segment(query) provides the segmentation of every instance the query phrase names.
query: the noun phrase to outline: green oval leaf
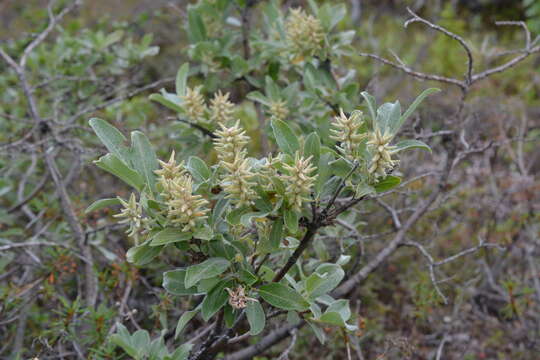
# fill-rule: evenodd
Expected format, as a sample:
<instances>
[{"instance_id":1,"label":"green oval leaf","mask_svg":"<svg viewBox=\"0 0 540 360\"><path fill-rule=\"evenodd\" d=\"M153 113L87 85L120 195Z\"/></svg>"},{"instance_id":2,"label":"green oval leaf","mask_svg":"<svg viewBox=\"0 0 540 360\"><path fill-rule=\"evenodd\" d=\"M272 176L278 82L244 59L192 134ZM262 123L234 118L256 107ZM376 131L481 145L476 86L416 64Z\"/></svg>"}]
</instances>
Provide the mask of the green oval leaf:
<instances>
[{"instance_id":1,"label":"green oval leaf","mask_svg":"<svg viewBox=\"0 0 540 360\"><path fill-rule=\"evenodd\" d=\"M306 280L305 287L310 299L315 299L329 292L339 285L345 274L343 270L339 265L326 263L328 264L321 264Z\"/></svg>"},{"instance_id":2,"label":"green oval leaf","mask_svg":"<svg viewBox=\"0 0 540 360\"><path fill-rule=\"evenodd\" d=\"M118 198L104 198L106 199L101 199L96 201L86 208L85 212L83 213L87 214L101 209L107 207L114 205L118 205L121 204Z\"/></svg>"},{"instance_id":3,"label":"green oval leaf","mask_svg":"<svg viewBox=\"0 0 540 360\"><path fill-rule=\"evenodd\" d=\"M254 274L248 270L246 269L241 269L239 272L239 279L244 283L250 286L257 282L259 278Z\"/></svg>"},{"instance_id":4,"label":"green oval leaf","mask_svg":"<svg viewBox=\"0 0 540 360\"><path fill-rule=\"evenodd\" d=\"M127 261L137 265L141 266L146 264L153 260L160 252L162 248L161 246L151 247L146 244L141 244L143 245L136 246L129 249L126 254Z\"/></svg>"},{"instance_id":5,"label":"green oval leaf","mask_svg":"<svg viewBox=\"0 0 540 360\"><path fill-rule=\"evenodd\" d=\"M268 303L275 307L286 310L304 311L309 308L309 303L295 290L281 283L269 283L271 284L264 285L259 288L259 294Z\"/></svg>"},{"instance_id":6,"label":"green oval leaf","mask_svg":"<svg viewBox=\"0 0 540 360\"><path fill-rule=\"evenodd\" d=\"M401 141L396 144L396 149L392 151L396 153L409 149L416 148L417 148L425 150L431 153L431 149L428 145L421 141L417 140L409 139L411 140L405 140Z\"/></svg>"},{"instance_id":7,"label":"green oval leaf","mask_svg":"<svg viewBox=\"0 0 540 360\"><path fill-rule=\"evenodd\" d=\"M271 119L271 125L276 141L280 149L284 152L293 155L300 148L297 136L296 136L292 130L284 121L277 119Z\"/></svg>"},{"instance_id":8,"label":"green oval leaf","mask_svg":"<svg viewBox=\"0 0 540 360\"><path fill-rule=\"evenodd\" d=\"M143 178L139 174L139 173L132 169L116 156L110 153L94 162L96 165L106 171L107 171L116 176L129 185L140 191L144 188L144 182Z\"/></svg>"},{"instance_id":9,"label":"green oval leaf","mask_svg":"<svg viewBox=\"0 0 540 360\"><path fill-rule=\"evenodd\" d=\"M401 178L396 176L390 175L388 175L383 179L373 186L376 191L379 192L384 192L390 190L395 187L399 185L401 182Z\"/></svg>"},{"instance_id":10,"label":"green oval leaf","mask_svg":"<svg viewBox=\"0 0 540 360\"><path fill-rule=\"evenodd\" d=\"M233 280L223 281L219 283L207 294L202 303L201 313L204 320L207 321L222 307L226 304L229 296L225 288L231 288L233 285Z\"/></svg>"},{"instance_id":11,"label":"green oval leaf","mask_svg":"<svg viewBox=\"0 0 540 360\"><path fill-rule=\"evenodd\" d=\"M291 233L296 233L298 230L299 218L298 214L294 211L289 209L285 209L284 212L284 221L286 226Z\"/></svg>"},{"instance_id":12,"label":"green oval leaf","mask_svg":"<svg viewBox=\"0 0 540 360\"><path fill-rule=\"evenodd\" d=\"M217 276L221 274L230 266L230 262L223 258L211 258L199 264L193 265L187 268L185 279L185 285L187 289L195 285L201 280L206 279Z\"/></svg>"},{"instance_id":13,"label":"green oval leaf","mask_svg":"<svg viewBox=\"0 0 540 360\"><path fill-rule=\"evenodd\" d=\"M391 130L394 134L398 132L400 128L408 118L416 109L427 96L429 95L440 91L440 89L434 88L431 88L424 90L414 101L400 118L399 120Z\"/></svg>"},{"instance_id":14,"label":"green oval leaf","mask_svg":"<svg viewBox=\"0 0 540 360\"><path fill-rule=\"evenodd\" d=\"M199 310L195 309L190 311L185 311L180 318L176 326L174 339L177 339L178 337L185 327L193 317L197 314Z\"/></svg>"},{"instance_id":15,"label":"green oval leaf","mask_svg":"<svg viewBox=\"0 0 540 360\"><path fill-rule=\"evenodd\" d=\"M191 156L189 159L186 167L187 167L191 174L197 182L203 182L208 180L212 175L211 171L203 160L195 156Z\"/></svg>"},{"instance_id":16,"label":"green oval leaf","mask_svg":"<svg viewBox=\"0 0 540 360\"><path fill-rule=\"evenodd\" d=\"M135 343L131 335L125 326L117 322L117 332L110 337L110 341L114 344L120 347L131 357L136 358L140 356L138 348L139 344Z\"/></svg>"},{"instance_id":17,"label":"green oval leaf","mask_svg":"<svg viewBox=\"0 0 540 360\"><path fill-rule=\"evenodd\" d=\"M272 226L272 228L269 236L269 240L270 250L275 250L279 249L283 235L283 219L279 218L279 219L275 220Z\"/></svg>"},{"instance_id":18,"label":"green oval leaf","mask_svg":"<svg viewBox=\"0 0 540 360\"><path fill-rule=\"evenodd\" d=\"M386 129L392 129L394 124L398 123L401 115L401 109L399 101L394 102L396 103L385 103L378 108L377 112L376 123L378 127L382 131L386 131Z\"/></svg>"},{"instance_id":19,"label":"green oval leaf","mask_svg":"<svg viewBox=\"0 0 540 360\"><path fill-rule=\"evenodd\" d=\"M151 94L149 97L150 100L155 101L178 113L184 113L184 109L180 105L181 100L178 96L171 94L167 93L164 91L162 91L162 94Z\"/></svg>"},{"instance_id":20,"label":"green oval leaf","mask_svg":"<svg viewBox=\"0 0 540 360\"><path fill-rule=\"evenodd\" d=\"M133 165L136 171L143 177L153 192L155 190L156 176L154 172L159 166L155 152L151 144L146 135L139 131L135 131L131 133L133 161Z\"/></svg>"},{"instance_id":21,"label":"green oval leaf","mask_svg":"<svg viewBox=\"0 0 540 360\"><path fill-rule=\"evenodd\" d=\"M198 9L194 8L188 8L188 27L189 31L188 32L189 38L191 43L195 43L200 42L206 40L207 36L206 29L204 23L200 14L199 13Z\"/></svg>"},{"instance_id":22,"label":"green oval leaf","mask_svg":"<svg viewBox=\"0 0 540 360\"><path fill-rule=\"evenodd\" d=\"M364 99L366 101L366 105L368 109L370 116L372 125L377 116L376 115L376 108L377 108L376 104L376 100L373 96L368 93L364 91L364 92L361 93L361 95Z\"/></svg>"},{"instance_id":23,"label":"green oval leaf","mask_svg":"<svg viewBox=\"0 0 540 360\"><path fill-rule=\"evenodd\" d=\"M199 294L196 287L185 288L185 281L186 269L177 269L165 272L163 278L163 287L170 293L174 295L186 295Z\"/></svg>"},{"instance_id":24,"label":"green oval leaf","mask_svg":"<svg viewBox=\"0 0 540 360\"><path fill-rule=\"evenodd\" d=\"M193 235L191 232L185 232L178 228L166 228L158 233L152 237L152 242L151 240L150 246L158 246L183 241L187 241L191 239Z\"/></svg>"},{"instance_id":25,"label":"green oval leaf","mask_svg":"<svg viewBox=\"0 0 540 360\"><path fill-rule=\"evenodd\" d=\"M318 164L319 162L321 146L320 138L316 132L311 132L305 140L304 149L304 154L306 157L309 156L313 156L312 160L311 161L312 164Z\"/></svg>"},{"instance_id":26,"label":"green oval leaf","mask_svg":"<svg viewBox=\"0 0 540 360\"><path fill-rule=\"evenodd\" d=\"M126 140L125 136L116 128L108 123L107 121L97 118L93 118L89 120L89 124L92 128L100 140L105 146L109 151L125 163L130 165L130 159L129 150L124 144Z\"/></svg>"},{"instance_id":27,"label":"green oval leaf","mask_svg":"<svg viewBox=\"0 0 540 360\"><path fill-rule=\"evenodd\" d=\"M250 325L250 335L257 335L263 331L265 326L266 320L265 314L263 309L261 305L258 301L248 301L246 308L246 313L249 325Z\"/></svg>"},{"instance_id":28,"label":"green oval leaf","mask_svg":"<svg viewBox=\"0 0 540 360\"><path fill-rule=\"evenodd\" d=\"M263 95L263 94L258 91L253 91L255 92L250 92L247 96L248 99L253 101L258 102L266 106L270 106L271 104L270 100Z\"/></svg>"},{"instance_id":29,"label":"green oval leaf","mask_svg":"<svg viewBox=\"0 0 540 360\"><path fill-rule=\"evenodd\" d=\"M349 300L344 299L334 300L327 309L326 312L335 312L339 313L343 320L343 321L347 321L349 320L351 316L351 312L349 304Z\"/></svg>"},{"instance_id":30,"label":"green oval leaf","mask_svg":"<svg viewBox=\"0 0 540 360\"><path fill-rule=\"evenodd\" d=\"M318 321L341 327L345 326L345 323L342 318L340 314L336 312L325 312L318 320Z\"/></svg>"},{"instance_id":31,"label":"green oval leaf","mask_svg":"<svg viewBox=\"0 0 540 360\"><path fill-rule=\"evenodd\" d=\"M189 71L189 63L184 63L179 69L177 73L175 84L176 90L176 92L178 96L184 96L186 92L186 87L187 79Z\"/></svg>"}]
</instances>

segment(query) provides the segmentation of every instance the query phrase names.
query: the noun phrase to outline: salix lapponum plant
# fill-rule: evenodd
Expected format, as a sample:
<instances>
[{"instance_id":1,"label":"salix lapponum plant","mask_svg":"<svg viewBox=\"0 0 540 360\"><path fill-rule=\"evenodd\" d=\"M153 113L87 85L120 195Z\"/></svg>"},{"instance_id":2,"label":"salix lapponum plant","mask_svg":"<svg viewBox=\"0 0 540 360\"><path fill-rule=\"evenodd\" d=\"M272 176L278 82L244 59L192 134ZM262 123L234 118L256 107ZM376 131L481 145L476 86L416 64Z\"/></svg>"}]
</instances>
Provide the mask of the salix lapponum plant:
<instances>
[{"instance_id":1,"label":"salix lapponum plant","mask_svg":"<svg viewBox=\"0 0 540 360\"><path fill-rule=\"evenodd\" d=\"M322 143L318 133L297 134L283 120L271 119L271 125L277 148L276 153L261 157L251 157L246 148L250 139L238 120L225 124L221 123L213 141L217 160L210 163L192 155L187 161L179 161L173 149L168 160L158 160L151 144L141 132L133 131L131 148L126 146L124 136L107 122L96 117L89 122L110 153L95 161L97 165L117 176L133 188L128 201L120 198L99 200L92 208L118 203L123 207L117 216L130 225L126 233L134 240L134 245L127 253L128 261L143 266L154 260L163 251L177 249L188 266L163 273L163 287L172 294L182 296L204 296L203 300L188 316L193 317L198 312L206 322L224 310L226 326L231 326L245 311L253 336L264 330L266 320L264 304L296 314L300 313L316 330L321 323L354 331L347 300L334 299L330 294L343 278L345 261L325 262L315 259L308 263L298 260L281 278L277 276L302 240L315 216L329 225L333 219L320 217L342 182L346 184L341 193L356 198L387 190L399 184L401 178L390 174L398 164L397 153L410 148L430 148L416 140L394 141L400 127L429 89L402 115L399 102L384 104L376 110L373 98L364 92L368 114L356 111L349 115L343 113L328 119L336 142Z\"/></svg>"},{"instance_id":2,"label":"salix lapponum plant","mask_svg":"<svg viewBox=\"0 0 540 360\"><path fill-rule=\"evenodd\" d=\"M348 33L333 31L345 13L341 5L312 6L312 10L292 10L285 16L274 1L262 5L264 28L253 32L251 54L248 58L234 54L232 45L215 38L217 31L206 31L205 23L211 19L201 16L210 11L234 12L225 2L202 1L189 8L190 21L188 27L192 43L188 52L195 67L185 64L178 69L175 93L164 90L149 97L172 110L185 126L182 130L195 136L206 151L204 158L192 155L192 148L176 155L175 149L167 149L166 160L159 160L149 140L142 132L133 131L129 147L123 134L107 122L96 118L90 120L90 125L110 152L96 161L96 165L120 178L133 188L129 199L103 199L90 206L91 210L114 204L122 206L117 216L129 225L127 233L134 243L127 253L127 260L141 267L158 260L160 254L176 252L183 266L163 273L163 286L172 295L203 298L194 308L183 314L176 328L177 337L189 321L198 314L204 322L216 318L230 329L246 318L253 336L265 331L268 314L276 309L287 312L290 320L301 317L308 322L318 338L325 341L321 326L335 326L351 332L356 329L347 299L335 299L331 294L345 276L343 268L350 257L345 254L336 260L326 256L318 235L360 200L400 185L398 153L411 148L430 149L421 141L396 139L402 125L424 98L435 90L425 90L403 114L398 101L377 106L374 98L366 92L360 93L349 74L337 79L328 68L328 64L346 54ZM142 359L148 352L122 326L112 339L133 357ZM271 150L263 153L253 150L253 124L258 124L258 134L269 139ZM234 83L246 80L252 89L233 102ZM212 343L196 347L191 353L192 360L211 348ZM187 343L176 350L180 359L187 358L192 345ZM206 79L202 85L195 80L199 73ZM311 254L310 245L314 247L315 257L304 258ZM160 359L170 358L165 348ZM252 109L261 108L259 115Z\"/></svg>"}]
</instances>

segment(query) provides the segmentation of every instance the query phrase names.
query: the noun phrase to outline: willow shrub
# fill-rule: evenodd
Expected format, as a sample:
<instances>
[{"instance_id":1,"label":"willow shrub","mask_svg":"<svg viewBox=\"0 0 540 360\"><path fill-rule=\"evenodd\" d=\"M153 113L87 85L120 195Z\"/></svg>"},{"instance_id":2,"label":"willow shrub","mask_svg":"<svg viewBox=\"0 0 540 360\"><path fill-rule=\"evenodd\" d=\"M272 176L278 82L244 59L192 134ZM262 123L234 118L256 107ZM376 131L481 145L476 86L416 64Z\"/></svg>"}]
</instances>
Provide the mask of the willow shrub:
<instances>
[{"instance_id":1,"label":"willow shrub","mask_svg":"<svg viewBox=\"0 0 540 360\"><path fill-rule=\"evenodd\" d=\"M159 160L147 136L139 131L132 132L130 146L122 133L106 121L94 117L89 123L109 152L96 161L96 165L123 180L133 191L128 199L114 198L98 200L87 211L117 204L123 207L116 217L128 227L127 233L134 243L127 253L127 260L140 267L155 261L162 252L177 253L179 261L187 266L163 273L163 287L173 295L204 298L195 307L181 316L176 327L176 338L192 318L199 316L208 323L217 317L229 329L246 318L253 336L263 333L270 314L285 311L289 322L305 319L320 340L325 341L322 326L335 326L350 332L356 330L347 299L334 298L332 292L345 276L344 268L351 256L345 252L331 259L316 240L340 216L346 216L360 200L391 189L400 183L398 155L401 151L417 148L431 151L425 143L410 139L397 139L400 128L423 99L436 89L427 89L402 113L399 101L377 106L373 97L359 90L353 69L346 69L343 59L347 57L354 32L337 30L346 12L345 6L326 4L319 8L312 1L310 10L292 9L285 16L275 2L261 3L222 0L203 1L189 7L187 27L191 43L187 51L191 64L183 64L178 71L174 93L163 90L149 98L170 109L187 135L198 137L196 143L208 154L203 158L192 155L193 150L181 145L165 159ZM178 359L196 358L196 352L188 342L169 353L162 336L152 340L144 329L131 334L119 323L112 340L133 358ZM246 13L251 16L250 27L247 33Z\"/></svg>"}]
</instances>

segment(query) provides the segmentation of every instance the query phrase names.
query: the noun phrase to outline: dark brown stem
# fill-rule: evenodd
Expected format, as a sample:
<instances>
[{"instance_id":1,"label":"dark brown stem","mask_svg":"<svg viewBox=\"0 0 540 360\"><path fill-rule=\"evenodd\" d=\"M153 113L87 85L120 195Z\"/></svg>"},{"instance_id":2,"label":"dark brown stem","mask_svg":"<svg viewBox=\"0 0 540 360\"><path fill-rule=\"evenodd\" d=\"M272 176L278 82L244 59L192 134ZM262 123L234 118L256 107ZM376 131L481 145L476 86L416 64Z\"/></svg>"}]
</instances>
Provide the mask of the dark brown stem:
<instances>
[{"instance_id":1,"label":"dark brown stem","mask_svg":"<svg viewBox=\"0 0 540 360\"><path fill-rule=\"evenodd\" d=\"M292 325L287 325L273 331L262 339L262 340L251 346L246 347L243 349L230 355L225 357L224 360L236 360L251 359L255 356L261 353L274 344L279 342L284 339L290 336L290 332L295 329L299 329L307 323L303 321L298 324Z\"/></svg>"},{"instance_id":2,"label":"dark brown stem","mask_svg":"<svg viewBox=\"0 0 540 360\"><path fill-rule=\"evenodd\" d=\"M285 265L276 275L273 280L273 282L278 282L285 276L288 271L296 262L305 249L307 248L320 226L318 223L313 223L312 221L309 225L306 232L299 245L296 249L291 257L290 257Z\"/></svg>"},{"instance_id":3,"label":"dark brown stem","mask_svg":"<svg viewBox=\"0 0 540 360\"><path fill-rule=\"evenodd\" d=\"M184 119L179 119L177 120L188 125L193 128L198 130L199 131L204 135L209 137L212 139L218 138L217 137L214 133L200 125L195 123L190 122Z\"/></svg>"},{"instance_id":4,"label":"dark brown stem","mask_svg":"<svg viewBox=\"0 0 540 360\"><path fill-rule=\"evenodd\" d=\"M327 214L330 209L335 202L337 198L340 194L344 187L345 187L347 179L355 172L359 165L359 163L355 162L353 167L349 172L342 180L339 185L338 188L329 202L325 208L322 213L323 217L326 217Z\"/></svg>"},{"instance_id":5,"label":"dark brown stem","mask_svg":"<svg viewBox=\"0 0 540 360\"><path fill-rule=\"evenodd\" d=\"M224 319L224 309L221 309L218 314L218 317L216 321L216 326L214 331L216 334L221 332L223 327Z\"/></svg>"},{"instance_id":6,"label":"dark brown stem","mask_svg":"<svg viewBox=\"0 0 540 360\"><path fill-rule=\"evenodd\" d=\"M246 0L245 7L241 10L242 32L242 42L244 59L246 60L250 58L251 54L249 40L250 25L249 18L249 14L250 8L254 5L256 1L252 0Z\"/></svg>"}]
</instances>

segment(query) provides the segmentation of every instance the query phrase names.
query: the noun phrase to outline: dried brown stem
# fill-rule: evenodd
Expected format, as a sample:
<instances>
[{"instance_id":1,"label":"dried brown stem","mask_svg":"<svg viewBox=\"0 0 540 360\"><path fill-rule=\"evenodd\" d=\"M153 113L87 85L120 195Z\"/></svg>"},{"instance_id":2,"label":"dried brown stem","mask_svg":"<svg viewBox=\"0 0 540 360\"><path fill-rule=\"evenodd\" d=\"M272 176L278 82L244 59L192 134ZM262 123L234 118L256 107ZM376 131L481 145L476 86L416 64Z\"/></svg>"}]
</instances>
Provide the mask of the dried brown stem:
<instances>
[{"instance_id":1,"label":"dried brown stem","mask_svg":"<svg viewBox=\"0 0 540 360\"><path fill-rule=\"evenodd\" d=\"M417 22L421 23L435 30L440 32L459 43L461 47L465 50L467 58L467 70L463 80L434 74L430 74L416 71L405 64L397 55L392 52L397 62L395 62L375 54L360 52L359 56L368 57L384 64L395 68L415 78L423 80L430 80L457 86L466 94L470 86L476 82L497 73L502 72L516 65L535 53L540 52L540 45L534 47L535 41L531 41L531 35L526 23L519 21L504 21L496 22L497 25L502 25L519 26L523 28L525 33L525 48L511 51L519 55L500 65L475 74L473 70L474 59L470 47L462 37L419 16L407 7L408 12L413 17L405 22L405 27L412 23Z\"/></svg>"},{"instance_id":2,"label":"dried brown stem","mask_svg":"<svg viewBox=\"0 0 540 360\"><path fill-rule=\"evenodd\" d=\"M404 27L407 28L409 24L416 22L422 23L435 30L440 32L454 40L458 42L465 51L467 56L467 70L465 78L465 83L468 87L472 82L473 62L472 52L470 48L462 37L438 25L434 24L419 16L415 13L407 6L407 11L413 17L405 22Z\"/></svg>"}]
</instances>

